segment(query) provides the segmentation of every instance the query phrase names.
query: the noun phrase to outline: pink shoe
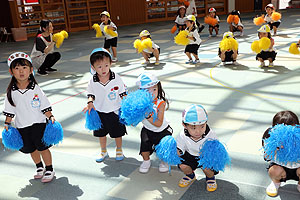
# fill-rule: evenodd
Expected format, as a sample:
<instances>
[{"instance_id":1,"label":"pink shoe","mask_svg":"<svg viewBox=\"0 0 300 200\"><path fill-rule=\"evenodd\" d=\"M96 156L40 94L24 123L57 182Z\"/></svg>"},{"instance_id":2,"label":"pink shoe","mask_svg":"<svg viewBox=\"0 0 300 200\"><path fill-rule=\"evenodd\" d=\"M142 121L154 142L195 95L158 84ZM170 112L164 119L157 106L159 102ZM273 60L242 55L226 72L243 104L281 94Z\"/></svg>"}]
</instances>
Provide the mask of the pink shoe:
<instances>
[{"instance_id":1,"label":"pink shoe","mask_svg":"<svg viewBox=\"0 0 300 200\"><path fill-rule=\"evenodd\" d=\"M41 179L44 175L45 169L43 167L39 167L40 168L37 168L35 176L34 174L34 179Z\"/></svg>"},{"instance_id":2,"label":"pink shoe","mask_svg":"<svg viewBox=\"0 0 300 200\"><path fill-rule=\"evenodd\" d=\"M41 182L45 183L50 182L52 181L55 175L55 172L53 171L46 171L42 179L41 178Z\"/></svg>"}]
</instances>

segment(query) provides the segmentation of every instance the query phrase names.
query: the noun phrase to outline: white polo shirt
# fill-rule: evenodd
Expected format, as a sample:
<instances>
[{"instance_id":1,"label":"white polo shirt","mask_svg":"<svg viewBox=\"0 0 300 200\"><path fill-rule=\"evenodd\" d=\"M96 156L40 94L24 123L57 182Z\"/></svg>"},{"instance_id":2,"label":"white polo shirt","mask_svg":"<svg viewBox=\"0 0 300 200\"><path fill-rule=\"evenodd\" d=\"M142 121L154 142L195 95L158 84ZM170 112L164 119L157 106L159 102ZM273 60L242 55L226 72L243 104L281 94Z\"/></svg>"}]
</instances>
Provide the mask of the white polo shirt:
<instances>
[{"instance_id":1,"label":"white polo shirt","mask_svg":"<svg viewBox=\"0 0 300 200\"><path fill-rule=\"evenodd\" d=\"M272 20L272 17L267 14L266 14L264 19L267 23L271 23L271 21L276 22L281 22L281 20L275 21Z\"/></svg>"},{"instance_id":2,"label":"white polo shirt","mask_svg":"<svg viewBox=\"0 0 300 200\"><path fill-rule=\"evenodd\" d=\"M90 97L90 96L94 99L93 103L97 111L106 113L115 112L117 113L120 107L121 99L122 101L121 97L125 96L127 93L127 88L126 86L119 75L111 71L110 72L110 76L109 80L106 84L102 84L99 79L99 78L96 72L91 79L88 84L87 91L87 96Z\"/></svg>"},{"instance_id":3,"label":"white polo shirt","mask_svg":"<svg viewBox=\"0 0 300 200\"><path fill-rule=\"evenodd\" d=\"M182 19L179 14L176 18L175 23L177 23L179 25L185 25L186 18L186 14Z\"/></svg>"},{"instance_id":4,"label":"white polo shirt","mask_svg":"<svg viewBox=\"0 0 300 200\"><path fill-rule=\"evenodd\" d=\"M12 99L15 105L15 107L10 104L6 95L5 99L3 115L10 117L15 117L15 128L24 128L32 125L36 123L46 123L46 116L43 114L48 111L52 111L51 105L46 96L39 86L33 82L30 82L26 89L21 90L15 85L13 85L11 93Z\"/></svg>"},{"instance_id":5,"label":"white polo shirt","mask_svg":"<svg viewBox=\"0 0 300 200\"><path fill-rule=\"evenodd\" d=\"M111 26L116 29L114 32L118 35L117 30L117 26L111 21L109 20L108 24L107 25L102 22L100 25L100 28L102 32L105 36L106 39L110 39L114 38L114 37L110 35L105 32L104 31L104 27L108 25Z\"/></svg>"},{"instance_id":6,"label":"white polo shirt","mask_svg":"<svg viewBox=\"0 0 300 200\"><path fill-rule=\"evenodd\" d=\"M187 39L189 40L189 44L195 44L200 45L201 41L201 40L200 36L196 27L194 27L189 33L189 29L187 26L186 30L188 31L188 36L190 37L194 37L195 39L196 40Z\"/></svg>"},{"instance_id":7,"label":"white polo shirt","mask_svg":"<svg viewBox=\"0 0 300 200\"><path fill-rule=\"evenodd\" d=\"M208 125L206 125L206 130L202 138L197 141L193 140L189 135L187 131L188 130L184 130L178 135L176 140L177 144L177 148L181 150L183 154L187 151L190 154L194 156L199 156L200 149L204 142L208 139L217 139L217 137L215 133L210 129Z\"/></svg>"},{"instance_id":8,"label":"white polo shirt","mask_svg":"<svg viewBox=\"0 0 300 200\"><path fill-rule=\"evenodd\" d=\"M154 49L156 49L161 48L159 46L152 41L152 48ZM147 48L143 50L145 52L150 54L153 52L149 51Z\"/></svg>"}]
</instances>

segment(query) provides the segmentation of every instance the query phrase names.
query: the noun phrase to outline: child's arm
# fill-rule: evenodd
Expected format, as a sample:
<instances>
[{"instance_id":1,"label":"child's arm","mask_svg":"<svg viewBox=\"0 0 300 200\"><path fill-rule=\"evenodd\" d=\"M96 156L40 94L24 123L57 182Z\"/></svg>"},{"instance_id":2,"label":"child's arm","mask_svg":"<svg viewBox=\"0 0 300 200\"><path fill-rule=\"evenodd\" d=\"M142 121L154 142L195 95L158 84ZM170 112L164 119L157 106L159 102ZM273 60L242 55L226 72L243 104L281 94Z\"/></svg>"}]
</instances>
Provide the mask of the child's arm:
<instances>
[{"instance_id":1,"label":"child's arm","mask_svg":"<svg viewBox=\"0 0 300 200\"><path fill-rule=\"evenodd\" d=\"M297 44L298 47L300 47L300 39Z\"/></svg>"},{"instance_id":2,"label":"child's arm","mask_svg":"<svg viewBox=\"0 0 300 200\"><path fill-rule=\"evenodd\" d=\"M164 102L159 105L158 106L157 112L157 116L154 122L154 118L153 114L151 115L147 118L146 119L153 125L157 127L160 127L162 125L164 117L165 106L165 102Z\"/></svg>"},{"instance_id":3,"label":"child's arm","mask_svg":"<svg viewBox=\"0 0 300 200\"><path fill-rule=\"evenodd\" d=\"M272 38L271 40L270 49L273 48L274 44L274 40Z\"/></svg>"},{"instance_id":4,"label":"child's arm","mask_svg":"<svg viewBox=\"0 0 300 200\"><path fill-rule=\"evenodd\" d=\"M10 117L6 116L4 127L6 130L7 132L8 130L8 128L11 123L12 119L12 117Z\"/></svg>"},{"instance_id":5,"label":"child's arm","mask_svg":"<svg viewBox=\"0 0 300 200\"><path fill-rule=\"evenodd\" d=\"M54 116L53 116L51 111L48 111L44 113L49 120L51 120L52 124L53 122L54 124L55 120Z\"/></svg>"},{"instance_id":6,"label":"child's arm","mask_svg":"<svg viewBox=\"0 0 300 200\"><path fill-rule=\"evenodd\" d=\"M87 106L82 110L85 114L88 110L89 115L92 108L95 110L96 110L93 103L94 99L92 96L89 96L88 99Z\"/></svg>"}]
</instances>

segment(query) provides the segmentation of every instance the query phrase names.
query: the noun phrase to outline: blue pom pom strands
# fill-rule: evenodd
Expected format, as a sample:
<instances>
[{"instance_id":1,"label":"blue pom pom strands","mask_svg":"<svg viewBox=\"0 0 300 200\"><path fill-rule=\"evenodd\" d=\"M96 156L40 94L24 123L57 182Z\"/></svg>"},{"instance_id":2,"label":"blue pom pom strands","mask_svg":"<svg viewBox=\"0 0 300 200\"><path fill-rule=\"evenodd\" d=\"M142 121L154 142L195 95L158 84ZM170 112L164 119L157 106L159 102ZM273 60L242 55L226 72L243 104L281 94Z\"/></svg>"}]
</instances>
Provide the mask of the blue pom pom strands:
<instances>
[{"instance_id":1,"label":"blue pom pom strands","mask_svg":"<svg viewBox=\"0 0 300 200\"><path fill-rule=\"evenodd\" d=\"M45 129L43 139L42 137L42 141L46 146L55 145L62 141L63 139L63 131L62 127L60 123L56 121L53 124L52 121L49 121Z\"/></svg>"},{"instance_id":2,"label":"blue pom pom strands","mask_svg":"<svg viewBox=\"0 0 300 200\"><path fill-rule=\"evenodd\" d=\"M264 140L264 147L265 157L274 161L280 164L280 163L284 164L296 162L300 162L300 126L298 125L294 126L290 125L289 125L280 124L276 125L269 131L270 137Z\"/></svg>"},{"instance_id":3,"label":"blue pom pom strands","mask_svg":"<svg viewBox=\"0 0 300 200\"><path fill-rule=\"evenodd\" d=\"M98 130L102 128L102 124L99 116L97 112L98 111L96 111L92 108L89 115L88 111L86 112L85 117L86 119L85 128L89 130Z\"/></svg>"},{"instance_id":4,"label":"blue pom pom strands","mask_svg":"<svg viewBox=\"0 0 300 200\"><path fill-rule=\"evenodd\" d=\"M200 154L198 163L200 167L201 165L203 169L210 169L218 172L219 171L224 171L226 165L230 165L231 163L231 158L230 158L226 149L222 143L217 140L211 140L209 139L205 141L200 150Z\"/></svg>"},{"instance_id":5,"label":"blue pom pom strands","mask_svg":"<svg viewBox=\"0 0 300 200\"><path fill-rule=\"evenodd\" d=\"M16 128L9 126L8 130L4 129L2 133L2 142L5 148L13 150L20 150L23 146L23 141L21 136L19 132Z\"/></svg>"},{"instance_id":6,"label":"blue pom pom strands","mask_svg":"<svg viewBox=\"0 0 300 200\"><path fill-rule=\"evenodd\" d=\"M121 103L120 114L120 122L122 122L126 125L130 125L135 126L151 114L153 114L154 120L156 119L156 115L157 115L153 107L154 105L153 101L154 101L152 94L147 90L141 89L138 90L130 93L125 97L123 99Z\"/></svg>"},{"instance_id":7,"label":"blue pom pom strands","mask_svg":"<svg viewBox=\"0 0 300 200\"><path fill-rule=\"evenodd\" d=\"M181 164L181 160L183 160L178 156L177 151L177 146L175 138L169 135L164 137L163 137L159 143L155 148L157 157L161 160L167 163L168 163L169 167L171 166L169 165L176 165ZM169 170L170 172L170 167Z\"/></svg>"}]
</instances>

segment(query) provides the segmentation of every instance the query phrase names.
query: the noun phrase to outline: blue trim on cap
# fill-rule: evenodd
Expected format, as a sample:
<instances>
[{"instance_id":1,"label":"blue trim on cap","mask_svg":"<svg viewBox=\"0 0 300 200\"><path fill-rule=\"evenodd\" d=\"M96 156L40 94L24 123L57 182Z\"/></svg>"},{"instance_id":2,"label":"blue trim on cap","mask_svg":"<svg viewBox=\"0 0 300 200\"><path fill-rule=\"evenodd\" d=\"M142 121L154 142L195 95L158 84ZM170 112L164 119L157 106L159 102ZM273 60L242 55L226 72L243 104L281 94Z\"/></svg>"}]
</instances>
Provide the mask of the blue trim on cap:
<instances>
[{"instance_id":1,"label":"blue trim on cap","mask_svg":"<svg viewBox=\"0 0 300 200\"><path fill-rule=\"evenodd\" d=\"M91 53L90 56L93 54L97 52L104 52L108 53L111 59L112 59L112 57L110 53L110 52L103 48L98 48L94 49Z\"/></svg>"}]
</instances>

